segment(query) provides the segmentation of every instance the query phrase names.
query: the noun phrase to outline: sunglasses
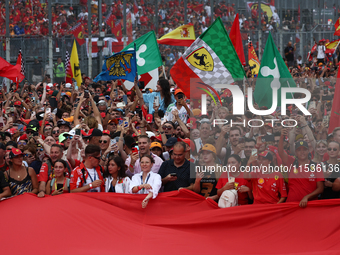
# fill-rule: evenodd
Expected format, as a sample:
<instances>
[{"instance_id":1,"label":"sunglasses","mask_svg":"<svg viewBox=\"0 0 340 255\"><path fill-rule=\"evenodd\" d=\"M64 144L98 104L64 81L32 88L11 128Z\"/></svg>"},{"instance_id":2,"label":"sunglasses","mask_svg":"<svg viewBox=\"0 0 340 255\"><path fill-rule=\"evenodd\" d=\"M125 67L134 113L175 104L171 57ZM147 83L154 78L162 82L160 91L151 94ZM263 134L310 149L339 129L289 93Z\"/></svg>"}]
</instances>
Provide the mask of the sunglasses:
<instances>
[{"instance_id":1,"label":"sunglasses","mask_svg":"<svg viewBox=\"0 0 340 255\"><path fill-rule=\"evenodd\" d=\"M99 155L99 157L91 156L94 158L98 160L102 159L101 158Z\"/></svg>"},{"instance_id":2,"label":"sunglasses","mask_svg":"<svg viewBox=\"0 0 340 255\"><path fill-rule=\"evenodd\" d=\"M59 130L55 130L57 131L53 131L53 134L58 134L59 132Z\"/></svg>"},{"instance_id":3,"label":"sunglasses","mask_svg":"<svg viewBox=\"0 0 340 255\"><path fill-rule=\"evenodd\" d=\"M18 145L26 145L28 143L24 142L18 142Z\"/></svg>"},{"instance_id":4,"label":"sunglasses","mask_svg":"<svg viewBox=\"0 0 340 255\"><path fill-rule=\"evenodd\" d=\"M30 154L26 153L28 154L23 154L24 157L32 157L34 155Z\"/></svg>"},{"instance_id":5,"label":"sunglasses","mask_svg":"<svg viewBox=\"0 0 340 255\"><path fill-rule=\"evenodd\" d=\"M172 128L172 126L164 126L163 129L166 130L171 130Z\"/></svg>"},{"instance_id":6,"label":"sunglasses","mask_svg":"<svg viewBox=\"0 0 340 255\"><path fill-rule=\"evenodd\" d=\"M67 136L66 139L72 139L74 137L72 136Z\"/></svg>"},{"instance_id":7,"label":"sunglasses","mask_svg":"<svg viewBox=\"0 0 340 255\"><path fill-rule=\"evenodd\" d=\"M103 140L99 140L99 143L105 143L105 144L109 141Z\"/></svg>"},{"instance_id":8,"label":"sunglasses","mask_svg":"<svg viewBox=\"0 0 340 255\"><path fill-rule=\"evenodd\" d=\"M37 151L43 151L45 149L41 148L37 148Z\"/></svg>"},{"instance_id":9,"label":"sunglasses","mask_svg":"<svg viewBox=\"0 0 340 255\"><path fill-rule=\"evenodd\" d=\"M333 151L331 150L336 151L339 149L335 148L327 148L328 151Z\"/></svg>"}]
</instances>

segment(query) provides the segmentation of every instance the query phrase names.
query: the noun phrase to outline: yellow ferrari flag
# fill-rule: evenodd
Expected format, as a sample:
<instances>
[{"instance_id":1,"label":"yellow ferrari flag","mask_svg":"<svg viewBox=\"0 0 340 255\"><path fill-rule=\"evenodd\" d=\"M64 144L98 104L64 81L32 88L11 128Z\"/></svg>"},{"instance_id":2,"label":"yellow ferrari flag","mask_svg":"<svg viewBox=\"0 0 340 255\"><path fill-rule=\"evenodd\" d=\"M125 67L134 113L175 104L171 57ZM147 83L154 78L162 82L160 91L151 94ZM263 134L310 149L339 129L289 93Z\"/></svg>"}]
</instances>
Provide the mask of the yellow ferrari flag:
<instances>
[{"instance_id":1,"label":"yellow ferrari flag","mask_svg":"<svg viewBox=\"0 0 340 255\"><path fill-rule=\"evenodd\" d=\"M73 75L73 79L75 79L77 83L77 86L80 87L82 82L81 72L79 62L78 54L77 50L77 46L75 40L74 41L73 45L70 59L70 63Z\"/></svg>"},{"instance_id":2,"label":"yellow ferrari flag","mask_svg":"<svg viewBox=\"0 0 340 255\"><path fill-rule=\"evenodd\" d=\"M160 44L164 44L178 46L184 46L189 47L196 39L195 35L194 26L191 24L186 24L188 25L183 25L173 30L156 41Z\"/></svg>"}]
</instances>

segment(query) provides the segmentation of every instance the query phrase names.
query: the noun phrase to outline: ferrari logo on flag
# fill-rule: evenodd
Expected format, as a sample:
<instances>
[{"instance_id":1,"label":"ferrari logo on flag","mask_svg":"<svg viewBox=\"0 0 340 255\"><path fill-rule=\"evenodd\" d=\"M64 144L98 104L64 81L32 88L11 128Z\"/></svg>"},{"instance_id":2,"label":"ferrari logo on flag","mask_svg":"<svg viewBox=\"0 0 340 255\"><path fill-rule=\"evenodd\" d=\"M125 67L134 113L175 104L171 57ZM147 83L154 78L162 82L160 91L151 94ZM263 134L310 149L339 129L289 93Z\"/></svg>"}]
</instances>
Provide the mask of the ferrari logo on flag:
<instances>
[{"instance_id":1,"label":"ferrari logo on flag","mask_svg":"<svg viewBox=\"0 0 340 255\"><path fill-rule=\"evenodd\" d=\"M210 53L203 47L200 48L192 52L187 58L188 62L193 66L198 69L204 71L213 71L214 67L214 62L212 57Z\"/></svg>"},{"instance_id":2,"label":"ferrari logo on flag","mask_svg":"<svg viewBox=\"0 0 340 255\"><path fill-rule=\"evenodd\" d=\"M79 40L80 39L84 39L84 36L81 30L78 35Z\"/></svg>"}]
</instances>

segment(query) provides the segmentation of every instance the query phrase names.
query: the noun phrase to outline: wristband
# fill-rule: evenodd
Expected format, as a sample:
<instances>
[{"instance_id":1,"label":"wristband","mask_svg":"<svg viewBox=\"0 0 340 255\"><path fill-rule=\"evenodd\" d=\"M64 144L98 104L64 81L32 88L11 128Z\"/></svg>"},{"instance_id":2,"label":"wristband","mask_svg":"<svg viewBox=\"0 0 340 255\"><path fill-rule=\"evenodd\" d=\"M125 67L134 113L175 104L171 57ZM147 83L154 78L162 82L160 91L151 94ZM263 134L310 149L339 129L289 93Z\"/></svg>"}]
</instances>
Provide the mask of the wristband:
<instances>
[{"instance_id":1,"label":"wristband","mask_svg":"<svg viewBox=\"0 0 340 255\"><path fill-rule=\"evenodd\" d=\"M89 184L90 189L94 188L93 187L92 183Z\"/></svg>"},{"instance_id":2,"label":"wristband","mask_svg":"<svg viewBox=\"0 0 340 255\"><path fill-rule=\"evenodd\" d=\"M140 186L137 186L139 192L141 190Z\"/></svg>"},{"instance_id":3,"label":"wristband","mask_svg":"<svg viewBox=\"0 0 340 255\"><path fill-rule=\"evenodd\" d=\"M132 164L128 165L132 168L134 168L134 166Z\"/></svg>"}]
</instances>

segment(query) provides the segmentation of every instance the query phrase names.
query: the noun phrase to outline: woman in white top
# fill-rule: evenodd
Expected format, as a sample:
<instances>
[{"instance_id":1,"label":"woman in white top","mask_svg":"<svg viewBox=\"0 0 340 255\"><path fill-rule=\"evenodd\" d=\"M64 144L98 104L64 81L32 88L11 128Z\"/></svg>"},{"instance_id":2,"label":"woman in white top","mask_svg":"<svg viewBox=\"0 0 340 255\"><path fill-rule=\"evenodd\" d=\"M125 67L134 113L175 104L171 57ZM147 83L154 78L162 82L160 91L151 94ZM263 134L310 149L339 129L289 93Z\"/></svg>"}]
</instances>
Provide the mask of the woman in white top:
<instances>
[{"instance_id":1,"label":"woman in white top","mask_svg":"<svg viewBox=\"0 0 340 255\"><path fill-rule=\"evenodd\" d=\"M152 156L148 155L144 155L146 156L142 156L140 160L140 164L142 172L134 175L131 182L130 188L132 193L144 194L148 194L145 198L142 203L142 208L146 207L151 197L154 199L157 197L159 189L161 188L162 181L161 180L161 176L158 174L151 172L152 167L155 162Z\"/></svg>"},{"instance_id":2,"label":"woman in white top","mask_svg":"<svg viewBox=\"0 0 340 255\"><path fill-rule=\"evenodd\" d=\"M124 193L129 193L130 191L130 182L131 182L130 178L125 175L126 168L124 160L121 157L118 156L109 158L107 163L106 168L104 175L104 177L106 177L104 181L105 183L105 192Z\"/></svg>"}]
</instances>

